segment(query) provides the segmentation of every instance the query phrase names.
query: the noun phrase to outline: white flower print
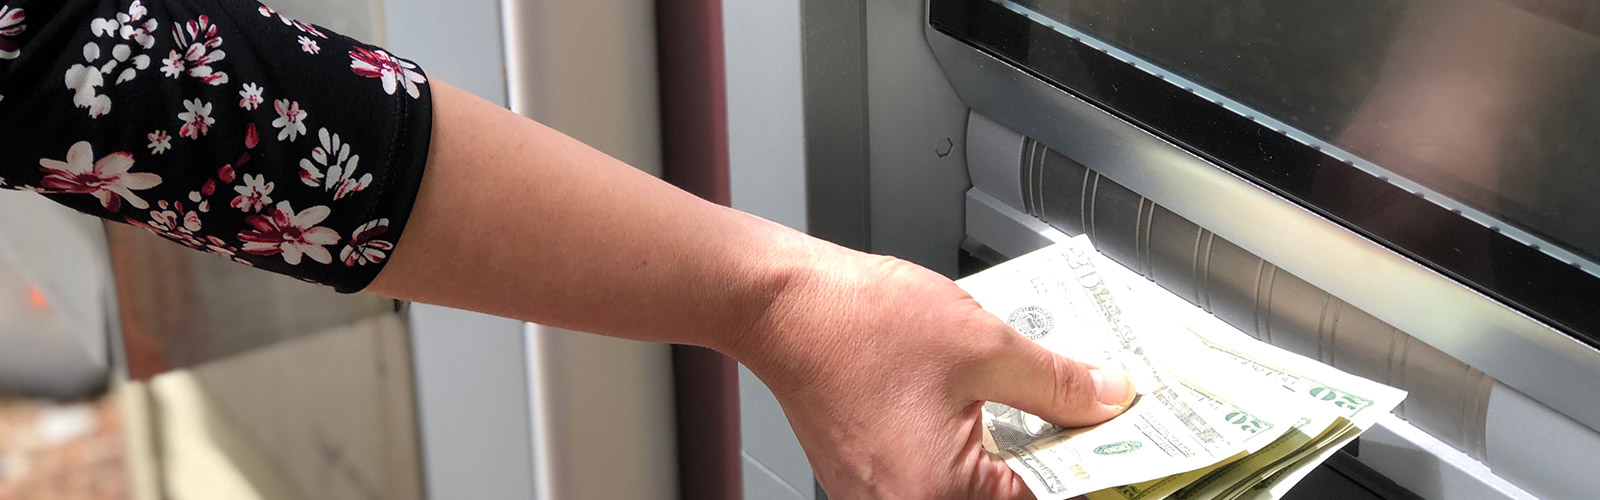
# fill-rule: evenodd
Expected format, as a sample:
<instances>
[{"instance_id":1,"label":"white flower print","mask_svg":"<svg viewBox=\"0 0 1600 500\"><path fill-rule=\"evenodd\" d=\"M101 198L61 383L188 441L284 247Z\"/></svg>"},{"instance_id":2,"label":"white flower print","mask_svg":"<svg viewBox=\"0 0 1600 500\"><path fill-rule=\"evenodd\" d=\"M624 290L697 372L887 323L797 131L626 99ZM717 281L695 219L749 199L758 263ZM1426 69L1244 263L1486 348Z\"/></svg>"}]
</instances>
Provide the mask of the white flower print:
<instances>
[{"instance_id":1,"label":"white flower print","mask_svg":"<svg viewBox=\"0 0 1600 500\"><path fill-rule=\"evenodd\" d=\"M186 211L181 203L162 200L157 202L159 209L150 211L151 219L151 225L168 232L174 232L192 235L196 232L201 230L202 226L197 213L192 211Z\"/></svg>"},{"instance_id":2,"label":"white flower print","mask_svg":"<svg viewBox=\"0 0 1600 500\"><path fill-rule=\"evenodd\" d=\"M316 41L306 36L298 36L298 41L302 51L311 54L316 54L320 52L320 47Z\"/></svg>"},{"instance_id":3,"label":"white flower print","mask_svg":"<svg viewBox=\"0 0 1600 500\"><path fill-rule=\"evenodd\" d=\"M352 59L351 68L354 73L361 76L380 79L382 86L386 93L394 96L398 86L404 86L408 95L414 98L420 97L419 85L426 84L426 77L416 70L418 66L408 61L395 57L381 49L368 49L358 46L348 52Z\"/></svg>"},{"instance_id":4,"label":"white flower print","mask_svg":"<svg viewBox=\"0 0 1600 500\"><path fill-rule=\"evenodd\" d=\"M159 27L156 19L146 19L147 11L140 1L134 0L126 11L109 18L96 18L90 22L90 31L97 39L104 38L108 41L94 40L84 46L83 53L86 64L73 64L64 75L65 86L74 91L73 101L76 107L88 109L91 118L97 118L111 112L111 97L98 93L101 87L120 84L135 79L139 72L150 67L151 56L139 52L152 48L155 40L152 34ZM106 61L100 62L102 55L109 55ZM105 80L115 75L111 82ZM114 43L118 40L128 43Z\"/></svg>"},{"instance_id":5,"label":"white flower print","mask_svg":"<svg viewBox=\"0 0 1600 500\"><path fill-rule=\"evenodd\" d=\"M20 45L12 39L22 34L25 29L25 11L21 8L12 8L8 6L0 6L0 60L16 59L20 54Z\"/></svg>"},{"instance_id":6,"label":"white flower print","mask_svg":"<svg viewBox=\"0 0 1600 500\"><path fill-rule=\"evenodd\" d=\"M238 106L246 110L254 110L264 102L263 97L263 88L252 82L244 85L238 94L242 97Z\"/></svg>"},{"instance_id":7,"label":"white flower print","mask_svg":"<svg viewBox=\"0 0 1600 500\"><path fill-rule=\"evenodd\" d=\"M215 123L215 118L211 117L212 103L203 103L199 98L182 101L186 111L178 114L178 118L186 123L180 128L180 136L192 139L197 139L207 134L211 125Z\"/></svg>"},{"instance_id":8,"label":"white flower print","mask_svg":"<svg viewBox=\"0 0 1600 500\"><path fill-rule=\"evenodd\" d=\"M322 187L324 191L333 191L333 200L339 200L352 193L362 191L371 184L372 176L369 172L357 179L355 175L359 162L359 155L350 154L351 145L343 143L337 134L330 134L326 128L319 128L318 135L321 145L313 150L311 159L302 159L300 163L301 169L300 178L306 184L313 187Z\"/></svg>"},{"instance_id":9,"label":"white flower print","mask_svg":"<svg viewBox=\"0 0 1600 500\"><path fill-rule=\"evenodd\" d=\"M91 118L97 118L110 112L112 103L110 97L99 93L98 89L105 83L100 71L95 68L79 64L73 64L67 71L65 75L65 83L68 88L74 91L73 102L76 107L88 109ZM93 63L93 58L86 57L92 52L95 59L99 56L98 46L92 42L85 47L86 59ZM90 47L95 48L91 52Z\"/></svg>"},{"instance_id":10,"label":"white flower print","mask_svg":"<svg viewBox=\"0 0 1600 500\"><path fill-rule=\"evenodd\" d=\"M171 146L171 136L164 130L158 130L147 135L147 139L151 142L146 146L152 150L152 154L159 155L167 151Z\"/></svg>"},{"instance_id":11,"label":"white flower print","mask_svg":"<svg viewBox=\"0 0 1600 500\"><path fill-rule=\"evenodd\" d=\"M332 229L315 225L326 219L331 212L327 206L314 206L296 214L289 201L281 201L267 213L246 217L245 222L249 227L238 234L238 239L243 242L241 250L254 255L280 255L288 265L299 265L303 256L324 264L332 263L332 255L324 246L338 244L340 236Z\"/></svg>"},{"instance_id":12,"label":"white flower print","mask_svg":"<svg viewBox=\"0 0 1600 500\"><path fill-rule=\"evenodd\" d=\"M153 35L159 24L153 19L145 19L148 11L139 0L134 0L126 12L118 13L112 18L97 18L92 21L90 27L92 33L99 37L109 38L114 36L123 40L134 42L144 49L153 47L155 40Z\"/></svg>"},{"instance_id":13,"label":"white flower print","mask_svg":"<svg viewBox=\"0 0 1600 500\"><path fill-rule=\"evenodd\" d=\"M157 207L149 212L149 221L143 221L127 218L127 222L194 249L206 249L208 242L199 233L203 227L198 212L186 210L181 202L170 202L163 200L157 202Z\"/></svg>"},{"instance_id":14,"label":"white flower print","mask_svg":"<svg viewBox=\"0 0 1600 500\"><path fill-rule=\"evenodd\" d=\"M388 253L394 246L392 242L375 239L387 231L389 227L389 221L385 218L380 218L357 227L352 233L349 242L340 250L340 261L348 267L373 263L382 263L386 258Z\"/></svg>"},{"instance_id":15,"label":"white flower print","mask_svg":"<svg viewBox=\"0 0 1600 500\"><path fill-rule=\"evenodd\" d=\"M265 17L271 17L275 15L286 25L290 25L294 26L304 33L325 39L328 37L313 25L296 20L277 12L269 7L263 5L258 8L258 12Z\"/></svg>"},{"instance_id":16,"label":"white flower print","mask_svg":"<svg viewBox=\"0 0 1600 500\"><path fill-rule=\"evenodd\" d=\"M168 72L169 66L181 72L180 64L186 66L188 75L210 85L217 86L227 83L228 75L211 67L212 63L224 60L226 55L220 48L224 40L217 33L217 26L210 23L208 16L202 15L196 19L173 27L173 38L177 46L184 49L181 54L175 50L170 52L168 58L163 60L163 72L176 79L177 75Z\"/></svg>"},{"instance_id":17,"label":"white flower print","mask_svg":"<svg viewBox=\"0 0 1600 500\"><path fill-rule=\"evenodd\" d=\"M239 194L229 205L246 213L253 213L272 203L272 198L269 196L275 187L275 183L265 181L262 174L251 175L247 174L242 176L243 184L234 188Z\"/></svg>"},{"instance_id":18,"label":"white flower print","mask_svg":"<svg viewBox=\"0 0 1600 500\"><path fill-rule=\"evenodd\" d=\"M162 59L162 66L160 70L166 77L176 78L186 70L186 66L181 55L175 51L171 51L168 57Z\"/></svg>"},{"instance_id":19,"label":"white flower print","mask_svg":"<svg viewBox=\"0 0 1600 500\"><path fill-rule=\"evenodd\" d=\"M278 136L279 141L287 140L292 142L300 135L307 133L307 128L304 122L309 114L300 108L298 102L284 99L274 101L274 107L279 116L270 125L280 129Z\"/></svg>"},{"instance_id":20,"label":"white flower print","mask_svg":"<svg viewBox=\"0 0 1600 500\"><path fill-rule=\"evenodd\" d=\"M160 176L153 173L129 173L134 163L132 155L126 152L115 152L95 161L90 142L80 141L72 146L67 153L65 160L42 159L38 162L45 175L39 186L40 192L89 194L98 199L104 208L112 212L119 212L124 199L133 207L143 209L149 205L132 191L150 189L162 183Z\"/></svg>"}]
</instances>

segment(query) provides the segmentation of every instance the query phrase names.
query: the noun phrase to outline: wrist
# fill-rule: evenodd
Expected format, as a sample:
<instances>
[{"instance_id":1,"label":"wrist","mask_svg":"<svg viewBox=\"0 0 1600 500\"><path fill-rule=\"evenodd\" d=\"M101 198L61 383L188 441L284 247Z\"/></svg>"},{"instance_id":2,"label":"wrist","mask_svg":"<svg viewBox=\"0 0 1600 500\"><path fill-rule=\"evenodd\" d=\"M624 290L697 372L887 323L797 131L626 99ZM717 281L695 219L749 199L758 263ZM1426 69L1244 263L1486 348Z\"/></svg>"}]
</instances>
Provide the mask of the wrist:
<instances>
[{"instance_id":1,"label":"wrist","mask_svg":"<svg viewBox=\"0 0 1600 500\"><path fill-rule=\"evenodd\" d=\"M841 261L854 252L785 228L780 228L770 244L753 253L761 257L742 259L749 267L745 272L749 277L749 295L756 298L744 312L740 327L729 333L723 344L714 348L753 369L777 362L794 345L805 341L792 337L803 334L807 329L795 326L796 320L810 316L808 310L815 308L820 289L828 288L834 279L829 277L841 266Z\"/></svg>"}]
</instances>

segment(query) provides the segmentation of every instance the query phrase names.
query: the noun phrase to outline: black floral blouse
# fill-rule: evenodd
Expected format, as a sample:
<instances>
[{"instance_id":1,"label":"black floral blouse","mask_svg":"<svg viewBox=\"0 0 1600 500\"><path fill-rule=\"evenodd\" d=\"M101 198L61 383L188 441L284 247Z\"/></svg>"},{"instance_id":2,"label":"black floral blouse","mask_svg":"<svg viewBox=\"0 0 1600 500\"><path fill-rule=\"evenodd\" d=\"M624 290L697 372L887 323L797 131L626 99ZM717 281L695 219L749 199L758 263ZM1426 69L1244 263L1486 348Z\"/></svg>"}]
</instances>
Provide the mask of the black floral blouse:
<instances>
[{"instance_id":1,"label":"black floral blouse","mask_svg":"<svg viewBox=\"0 0 1600 500\"><path fill-rule=\"evenodd\" d=\"M282 15L249 0L0 0L0 187L34 191L79 211L141 227L188 247L227 256L238 262L352 292L365 287L377 274L400 236L420 184L430 136L431 106L427 76L415 65L383 50Z\"/></svg>"}]
</instances>

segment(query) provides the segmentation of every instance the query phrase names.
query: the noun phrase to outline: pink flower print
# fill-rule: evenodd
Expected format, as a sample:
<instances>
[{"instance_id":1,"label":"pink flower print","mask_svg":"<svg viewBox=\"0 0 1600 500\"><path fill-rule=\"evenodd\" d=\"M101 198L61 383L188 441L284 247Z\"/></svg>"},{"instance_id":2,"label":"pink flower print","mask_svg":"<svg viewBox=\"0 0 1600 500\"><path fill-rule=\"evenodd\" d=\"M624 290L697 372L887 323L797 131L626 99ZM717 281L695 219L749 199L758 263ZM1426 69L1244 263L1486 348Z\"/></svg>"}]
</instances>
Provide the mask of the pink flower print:
<instances>
[{"instance_id":1,"label":"pink flower print","mask_svg":"<svg viewBox=\"0 0 1600 500\"><path fill-rule=\"evenodd\" d=\"M175 72L169 72L169 68L180 72L183 65L187 64L187 74L207 84L215 86L227 83L229 77L225 72L215 71L210 64L223 60L227 54L219 48L224 41L217 33L217 26L210 24L208 16L201 15L196 19L173 28L173 38L179 48L183 49L181 62L175 58L179 55L175 50L164 62L163 72L175 78Z\"/></svg>"},{"instance_id":2,"label":"pink flower print","mask_svg":"<svg viewBox=\"0 0 1600 500\"><path fill-rule=\"evenodd\" d=\"M316 206L297 213L292 208L289 201L281 201L268 213L250 216L244 219L249 228L239 233L238 239L243 242L242 251L256 255L281 255L285 262L291 265L299 265L304 256L316 262L327 264L332 262L332 255L324 246L338 244L340 237L333 229L316 225L328 217L332 210L325 206Z\"/></svg>"},{"instance_id":3,"label":"pink flower print","mask_svg":"<svg viewBox=\"0 0 1600 500\"><path fill-rule=\"evenodd\" d=\"M39 187L41 192L89 194L97 198L106 209L118 213L124 200L136 208L142 209L148 207L147 203L132 192L153 188L161 183L161 178L155 173L133 173L129 172L134 163L132 155L126 152L112 153L95 162L91 144L82 140L70 148L64 161L49 159L38 160L45 175Z\"/></svg>"},{"instance_id":4,"label":"pink flower print","mask_svg":"<svg viewBox=\"0 0 1600 500\"><path fill-rule=\"evenodd\" d=\"M249 110L255 110L264 102L263 97L263 88L253 83L246 83L239 92L241 99L239 105L242 109Z\"/></svg>"},{"instance_id":5,"label":"pink flower print","mask_svg":"<svg viewBox=\"0 0 1600 500\"><path fill-rule=\"evenodd\" d=\"M187 111L178 114L178 118L186 123L180 128L180 136L192 139L197 139L208 133L210 126L215 123L215 118L211 117L212 103L202 103L198 98L182 102Z\"/></svg>"},{"instance_id":6,"label":"pink flower print","mask_svg":"<svg viewBox=\"0 0 1600 500\"><path fill-rule=\"evenodd\" d=\"M300 45L302 51L309 54L317 54L321 51L317 41L316 41L306 36L300 35L297 40Z\"/></svg>"},{"instance_id":7,"label":"pink flower print","mask_svg":"<svg viewBox=\"0 0 1600 500\"><path fill-rule=\"evenodd\" d=\"M152 226L165 232L186 234L190 235L201 230L201 223L196 212L185 210L182 203L172 202L162 200L157 202L158 209L150 212Z\"/></svg>"},{"instance_id":8,"label":"pink flower print","mask_svg":"<svg viewBox=\"0 0 1600 500\"><path fill-rule=\"evenodd\" d=\"M322 32L314 25L297 20L291 20L291 24L292 24L303 32L321 38L326 39L327 35Z\"/></svg>"},{"instance_id":9,"label":"pink flower print","mask_svg":"<svg viewBox=\"0 0 1600 500\"><path fill-rule=\"evenodd\" d=\"M195 249L204 249L206 245L203 239L197 233L203 228L197 212L186 210L180 202L157 201L158 208L151 210L148 214L150 218L148 222L135 220L130 218L126 219L129 224L148 230L168 239Z\"/></svg>"},{"instance_id":10,"label":"pink flower print","mask_svg":"<svg viewBox=\"0 0 1600 500\"><path fill-rule=\"evenodd\" d=\"M12 39L22 34L25 29L25 13L23 9L0 6L0 60L16 59L20 54L20 45Z\"/></svg>"},{"instance_id":11,"label":"pink flower print","mask_svg":"<svg viewBox=\"0 0 1600 500\"><path fill-rule=\"evenodd\" d=\"M247 123L246 128L245 145L247 149L253 149L258 145L260 140L257 128L254 123ZM240 159L241 165L244 160Z\"/></svg>"},{"instance_id":12,"label":"pink flower print","mask_svg":"<svg viewBox=\"0 0 1600 500\"><path fill-rule=\"evenodd\" d=\"M147 134L147 139L151 142L146 146L152 150L152 154L159 155L171 148L171 137L165 130L159 130Z\"/></svg>"},{"instance_id":13,"label":"pink flower print","mask_svg":"<svg viewBox=\"0 0 1600 500\"><path fill-rule=\"evenodd\" d=\"M259 174L253 175L247 174L242 177L243 185L234 188L239 195L229 205L246 213L257 212L272 203L271 193L275 187L275 183L265 181L263 175Z\"/></svg>"},{"instance_id":14,"label":"pink flower print","mask_svg":"<svg viewBox=\"0 0 1600 500\"><path fill-rule=\"evenodd\" d=\"M203 245L205 250L212 253L232 257L236 251L223 240L214 236L206 236L200 240Z\"/></svg>"},{"instance_id":15,"label":"pink flower print","mask_svg":"<svg viewBox=\"0 0 1600 500\"><path fill-rule=\"evenodd\" d=\"M426 84L426 79L413 63L393 56L381 49L371 50L357 46L348 53L352 59L351 68L354 73L361 76L380 79L386 93L394 95L399 85L403 85L412 99L420 96L419 84Z\"/></svg>"},{"instance_id":16,"label":"pink flower print","mask_svg":"<svg viewBox=\"0 0 1600 500\"><path fill-rule=\"evenodd\" d=\"M389 227L389 221L385 218L380 218L357 227L352 234L348 244L343 247L340 252L340 261L348 267L383 262L394 245L388 241L376 239L387 231Z\"/></svg>"},{"instance_id":17,"label":"pink flower print","mask_svg":"<svg viewBox=\"0 0 1600 500\"><path fill-rule=\"evenodd\" d=\"M274 107L279 116L270 125L280 129L278 136L278 141L294 141L299 135L307 133L307 128L303 121L307 118L308 113L300 108L298 102L284 99L274 101Z\"/></svg>"},{"instance_id":18,"label":"pink flower print","mask_svg":"<svg viewBox=\"0 0 1600 500\"><path fill-rule=\"evenodd\" d=\"M236 172L232 165L225 165L219 169L217 175L218 179L225 183L232 183L235 179Z\"/></svg>"}]
</instances>

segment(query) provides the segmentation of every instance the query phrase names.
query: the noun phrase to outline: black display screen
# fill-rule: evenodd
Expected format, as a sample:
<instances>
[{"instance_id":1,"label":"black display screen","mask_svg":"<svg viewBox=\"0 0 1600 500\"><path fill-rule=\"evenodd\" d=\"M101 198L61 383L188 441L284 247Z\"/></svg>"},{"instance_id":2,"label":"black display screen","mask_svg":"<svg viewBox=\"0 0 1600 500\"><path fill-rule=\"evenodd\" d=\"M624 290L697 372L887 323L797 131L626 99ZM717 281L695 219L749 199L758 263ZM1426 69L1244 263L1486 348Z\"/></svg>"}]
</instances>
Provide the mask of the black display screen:
<instances>
[{"instance_id":1,"label":"black display screen","mask_svg":"<svg viewBox=\"0 0 1600 500\"><path fill-rule=\"evenodd\" d=\"M1578 2L1524 2L1512 0L1445 0L1305 2L1138 0L930 0L930 22L937 29L1016 66L1060 88L1595 345L1600 345L1600 280L1594 273L1600 250L1600 96L1600 11Z\"/></svg>"}]
</instances>

